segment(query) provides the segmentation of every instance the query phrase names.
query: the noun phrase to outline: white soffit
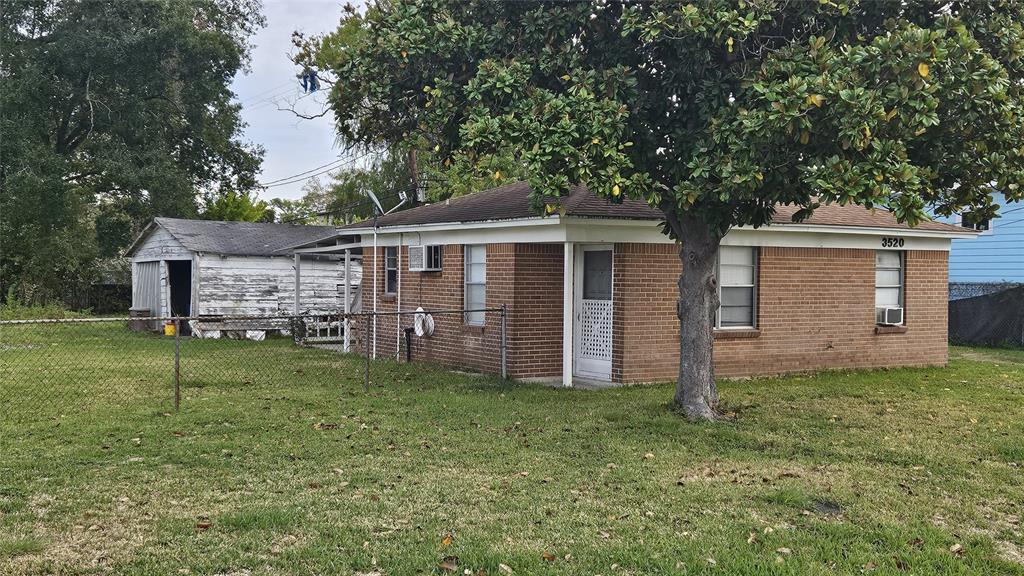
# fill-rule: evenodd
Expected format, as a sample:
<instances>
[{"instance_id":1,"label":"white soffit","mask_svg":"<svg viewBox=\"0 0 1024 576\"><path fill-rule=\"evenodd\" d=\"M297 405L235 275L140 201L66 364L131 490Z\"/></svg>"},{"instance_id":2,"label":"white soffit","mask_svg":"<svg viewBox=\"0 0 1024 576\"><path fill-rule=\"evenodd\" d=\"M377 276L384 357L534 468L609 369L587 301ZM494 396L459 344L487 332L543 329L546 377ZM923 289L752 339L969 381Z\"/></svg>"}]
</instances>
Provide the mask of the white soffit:
<instances>
[{"instance_id":1,"label":"white soffit","mask_svg":"<svg viewBox=\"0 0 1024 576\"><path fill-rule=\"evenodd\" d=\"M661 230L657 222L653 221L582 218L547 217L521 220L438 224L381 228L377 233L379 246L434 244L511 243L673 243ZM771 246L786 247L880 249L889 247L883 245L883 239L898 239L903 244L895 249L949 251L951 239L976 237L970 233L959 234L932 230L851 227L799 224L778 224L757 229L741 227L732 229L722 241L723 245ZM373 245L366 240L373 233L372 228L364 230L346 230L346 233L360 233L364 235L363 245Z\"/></svg>"}]
</instances>

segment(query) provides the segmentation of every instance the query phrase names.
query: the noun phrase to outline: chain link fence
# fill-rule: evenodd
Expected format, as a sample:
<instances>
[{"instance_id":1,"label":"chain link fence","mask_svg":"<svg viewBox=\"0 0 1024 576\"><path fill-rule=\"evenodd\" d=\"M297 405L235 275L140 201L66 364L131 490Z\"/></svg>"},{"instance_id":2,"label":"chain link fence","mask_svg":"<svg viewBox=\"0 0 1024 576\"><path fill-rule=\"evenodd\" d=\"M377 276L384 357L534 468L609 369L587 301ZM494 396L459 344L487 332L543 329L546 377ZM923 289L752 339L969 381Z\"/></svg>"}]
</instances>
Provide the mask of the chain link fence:
<instances>
[{"instance_id":1,"label":"chain link fence","mask_svg":"<svg viewBox=\"0 0 1024 576\"><path fill-rule=\"evenodd\" d=\"M1024 284L1008 282L949 282L949 300L953 301L989 295L1024 286Z\"/></svg>"},{"instance_id":2,"label":"chain link fence","mask_svg":"<svg viewBox=\"0 0 1024 576\"><path fill-rule=\"evenodd\" d=\"M1024 284L996 283L984 284L961 284L950 284L949 321L949 339L951 343L990 346L1024 347Z\"/></svg>"},{"instance_id":3,"label":"chain link fence","mask_svg":"<svg viewBox=\"0 0 1024 576\"><path fill-rule=\"evenodd\" d=\"M412 378L427 378L434 382L451 375L502 378L506 376L506 313L504 307L481 310L454 310L285 316L96 318L0 321L0 418L8 423L61 417L70 413L105 412L115 415L124 411L172 412L190 403L257 394L264 400L311 395L329 399L332 393L368 391Z\"/></svg>"}]
</instances>

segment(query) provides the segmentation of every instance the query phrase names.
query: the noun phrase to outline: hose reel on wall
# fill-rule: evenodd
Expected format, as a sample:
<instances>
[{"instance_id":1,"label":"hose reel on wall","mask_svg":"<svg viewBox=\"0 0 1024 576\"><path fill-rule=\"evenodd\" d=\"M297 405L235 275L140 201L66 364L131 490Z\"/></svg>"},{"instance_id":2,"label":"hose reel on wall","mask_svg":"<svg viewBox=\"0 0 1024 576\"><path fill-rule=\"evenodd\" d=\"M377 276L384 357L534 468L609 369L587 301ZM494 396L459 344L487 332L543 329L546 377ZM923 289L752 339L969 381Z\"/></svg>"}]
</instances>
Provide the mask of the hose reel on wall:
<instances>
[{"instance_id":1,"label":"hose reel on wall","mask_svg":"<svg viewBox=\"0 0 1024 576\"><path fill-rule=\"evenodd\" d=\"M414 316L414 331L417 337L428 337L432 335L434 331L434 322L432 316L426 312L422 307L418 307Z\"/></svg>"}]
</instances>

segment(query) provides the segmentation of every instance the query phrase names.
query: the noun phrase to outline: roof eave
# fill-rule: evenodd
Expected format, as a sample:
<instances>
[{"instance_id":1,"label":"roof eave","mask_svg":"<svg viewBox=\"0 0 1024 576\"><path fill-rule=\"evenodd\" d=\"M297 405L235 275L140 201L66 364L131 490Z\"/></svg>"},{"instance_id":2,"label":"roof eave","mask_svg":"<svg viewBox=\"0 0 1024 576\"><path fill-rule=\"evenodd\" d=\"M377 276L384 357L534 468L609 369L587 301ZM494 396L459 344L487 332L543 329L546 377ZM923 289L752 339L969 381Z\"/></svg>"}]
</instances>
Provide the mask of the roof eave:
<instances>
[{"instance_id":1,"label":"roof eave","mask_svg":"<svg viewBox=\"0 0 1024 576\"><path fill-rule=\"evenodd\" d=\"M647 226L658 223L658 219L648 218L620 218L597 216L580 216L541 216L525 218L461 222L447 222L424 224L413 224L379 227L375 230L380 234L392 234L423 231L442 231L448 229L511 227L568 223L576 224L599 221L606 224L634 226ZM889 227L825 224L789 223L774 223L757 229L773 231L791 232L885 235L901 235L919 237L958 239L970 239L978 236L977 232L966 230L932 230L917 228L893 228ZM347 234L373 234L374 227L344 229ZM754 226L739 226L735 230L755 230Z\"/></svg>"},{"instance_id":2,"label":"roof eave","mask_svg":"<svg viewBox=\"0 0 1024 576\"><path fill-rule=\"evenodd\" d=\"M146 226L129 246L124 250L124 257L132 257L137 249L141 244L145 240L155 227L159 225L156 218L153 218Z\"/></svg>"}]
</instances>

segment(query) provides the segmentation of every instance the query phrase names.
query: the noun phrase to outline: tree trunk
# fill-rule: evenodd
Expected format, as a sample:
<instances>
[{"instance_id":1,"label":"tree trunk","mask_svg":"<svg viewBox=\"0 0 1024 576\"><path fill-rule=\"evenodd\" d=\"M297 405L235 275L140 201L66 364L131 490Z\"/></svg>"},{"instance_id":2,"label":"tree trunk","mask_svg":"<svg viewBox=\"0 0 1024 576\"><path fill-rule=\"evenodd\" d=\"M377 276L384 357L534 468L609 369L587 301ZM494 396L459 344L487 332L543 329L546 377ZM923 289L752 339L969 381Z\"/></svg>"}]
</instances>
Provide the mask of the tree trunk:
<instances>
[{"instance_id":1,"label":"tree trunk","mask_svg":"<svg viewBox=\"0 0 1024 576\"><path fill-rule=\"evenodd\" d=\"M677 304L677 312L680 322L680 354L679 371L674 401L676 406L687 418L695 420L712 420L717 418L716 408L718 395L714 377L713 358L713 331L715 315L719 306L719 299L717 287L717 255L721 238L703 222L683 215L669 225L678 226L676 233L681 242L679 254L683 269L678 282L680 297Z\"/></svg>"}]
</instances>

